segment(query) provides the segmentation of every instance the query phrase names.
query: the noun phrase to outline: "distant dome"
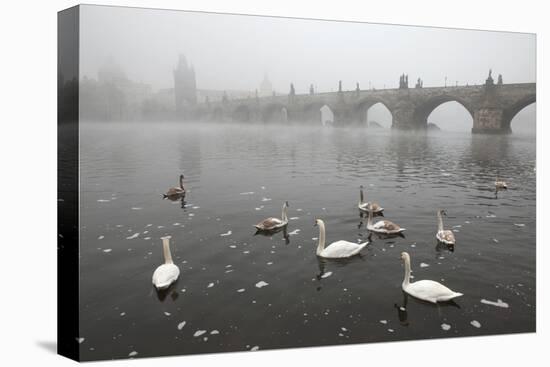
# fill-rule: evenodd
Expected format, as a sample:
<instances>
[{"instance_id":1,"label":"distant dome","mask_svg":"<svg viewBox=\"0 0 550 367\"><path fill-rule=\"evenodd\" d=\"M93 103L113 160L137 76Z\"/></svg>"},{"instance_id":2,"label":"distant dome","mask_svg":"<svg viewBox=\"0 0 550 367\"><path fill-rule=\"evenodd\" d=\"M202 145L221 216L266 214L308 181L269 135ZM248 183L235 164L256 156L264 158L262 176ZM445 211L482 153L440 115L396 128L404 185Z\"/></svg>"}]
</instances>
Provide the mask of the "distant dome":
<instances>
[{"instance_id":1,"label":"distant dome","mask_svg":"<svg viewBox=\"0 0 550 367\"><path fill-rule=\"evenodd\" d=\"M269 80L267 74L264 74L264 77L260 85L259 93L261 97L271 96L273 92L273 89L272 84Z\"/></svg>"}]
</instances>

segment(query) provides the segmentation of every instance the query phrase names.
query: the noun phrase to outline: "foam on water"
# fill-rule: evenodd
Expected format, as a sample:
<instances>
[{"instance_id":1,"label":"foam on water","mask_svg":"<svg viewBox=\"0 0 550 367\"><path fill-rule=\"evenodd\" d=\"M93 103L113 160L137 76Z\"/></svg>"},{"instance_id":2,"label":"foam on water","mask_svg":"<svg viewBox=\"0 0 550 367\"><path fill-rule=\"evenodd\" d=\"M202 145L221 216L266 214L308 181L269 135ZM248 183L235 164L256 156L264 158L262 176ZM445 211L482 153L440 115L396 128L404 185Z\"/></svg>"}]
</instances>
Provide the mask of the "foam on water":
<instances>
[{"instance_id":1,"label":"foam on water","mask_svg":"<svg viewBox=\"0 0 550 367\"><path fill-rule=\"evenodd\" d=\"M496 302L487 300L486 299L482 299L480 302L484 304L490 305L503 308L507 308L509 307L508 303L503 302L501 299L497 299L497 301Z\"/></svg>"}]
</instances>

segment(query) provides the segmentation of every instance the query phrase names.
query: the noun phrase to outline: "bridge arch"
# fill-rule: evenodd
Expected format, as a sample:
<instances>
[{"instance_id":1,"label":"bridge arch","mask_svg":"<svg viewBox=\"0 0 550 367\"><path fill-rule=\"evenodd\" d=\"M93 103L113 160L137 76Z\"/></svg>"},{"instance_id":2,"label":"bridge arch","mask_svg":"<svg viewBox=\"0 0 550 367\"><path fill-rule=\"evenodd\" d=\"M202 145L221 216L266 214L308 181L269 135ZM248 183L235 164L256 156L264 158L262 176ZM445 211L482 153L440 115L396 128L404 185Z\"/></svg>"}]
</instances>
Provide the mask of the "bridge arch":
<instances>
[{"instance_id":1,"label":"bridge arch","mask_svg":"<svg viewBox=\"0 0 550 367\"><path fill-rule=\"evenodd\" d=\"M426 128L428 123L428 118L432 112L440 106L446 103L451 102L455 102L464 107L471 117L472 119L472 125L474 118L474 107L470 105L470 103L459 97L447 94L443 94L431 98L416 107L413 114L413 119L412 123L414 128Z\"/></svg>"},{"instance_id":2,"label":"bridge arch","mask_svg":"<svg viewBox=\"0 0 550 367\"><path fill-rule=\"evenodd\" d=\"M521 111L528 106L536 102L536 94L531 94L527 96L514 103L511 107L504 110L503 114L502 127L504 130L511 131L511 124L514 117Z\"/></svg>"},{"instance_id":3,"label":"bridge arch","mask_svg":"<svg viewBox=\"0 0 550 367\"><path fill-rule=\"evenodd\" d=\"M362 126L367 127L369 122L368 117L369 110L373 107L378 106L383 106L389 112L391 119L390 125L393 125L393 114L391 106L388 102L382 99L378 98L367 98L369 99L364 99L359 102L355 105L354 112L356 116L355 118L358 123Z\"/></svg>"},{"instance_id":4,"label":"bridge arch","mask_svg":"<svg viewBox=\"0 0 550 367\"><path fill-rule=\"evenodd\" d=\"M249 122L251 119L251 112L250 108L246 105L243 104L238 106L234 108L231 114L231 117L233 121L240 122Z\"/></svg>"},{"instance_id":5,"label":"bridge arch","mask_svg":"<svg viewBox=\"0 0 550 367\"><path fill-rule=\"evenodd\" d=\"M322 100L311 102L312 103L305 104L301 110L301 117L303 121L316 124L324 124L323 117L323 113L321 110L326 106L334 115L335 109L333 105Z\"/></svg>"},{"instance_id":6,"label":"bridge arch","mask_svg":"<svg viewBox=\"0 0 550 367\"><path fill-rule=\"evenodd\" d=\"M276 103L271 104L267 105L262 109L261 113L262 121L265 122L288 122L289 118L288 113L288 108L284 104Z\"/></svg>"}]
</instances>

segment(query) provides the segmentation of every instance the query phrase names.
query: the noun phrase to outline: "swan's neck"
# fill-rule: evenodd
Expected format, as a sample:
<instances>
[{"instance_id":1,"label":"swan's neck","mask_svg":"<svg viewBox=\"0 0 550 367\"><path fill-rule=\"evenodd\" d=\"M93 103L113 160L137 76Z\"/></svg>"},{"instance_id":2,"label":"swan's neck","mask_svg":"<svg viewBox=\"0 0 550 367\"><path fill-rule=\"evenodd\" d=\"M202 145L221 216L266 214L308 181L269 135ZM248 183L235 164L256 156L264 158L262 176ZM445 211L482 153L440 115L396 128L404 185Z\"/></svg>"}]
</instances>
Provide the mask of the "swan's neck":
<instances>
[{"instance_id":1,"label":"swan's neck","mask_svg":"<svg viewBox=\"0 0 550 367\"><path fill-rule=\"evenodd\" d=\"M173 264L173 262L170 249L169 240L168 238L164 238L162 239L163 243L163 249L165 264Z\"/></svg>"},{"instance_id":2,"label":"swan's neck","mask_svg":"<svg viewBox=\"0 0 550 367\"><path fill-rule=\"evenodd\" d=\"M287 207L286 203L285 203L282 208L281 220L284 222L288 222L287 215Z\"/></svg>"},{"instance_id":3,"label":"swan's neck","mask_svg":"<svg viewBox=\"0 0 550 367\"><path fill-rule=\"evenodd\" d=\"M183 183L183 177L180 177L180 181L179 179L180 184L180 188L183 189L184 188Z\"/></svg>"},{"instance_id":4,"label":"swan's neck","mask_svg":"<svg viewBox=\"0 0 550 367\"><path fill-rule=\"evenodd\" d=\"M441 213L442 212L438 212L438 231L443 231L443 223Z\"/></svg>"},{"instance_id":5,"label":"swan's neck","mask_svg":"<svg viewBox=\"0 0 550 367\"><path fill-rule=\"evenodd\" d=\"M410 277L411 269L410 260L409 258L405 258L404 263L405 269L405 273L403 282L402 284L404 288L410 284Z\"/></svg>"},{"instance_id":6,"label":"swan's neck","mask_svg":"<svg viewBox=\"0 0 550 367\"><path fill-rule=\"evenodd\" d=\"M372 226L372 222L373 218L372 210L370 210L368 211L367 228Z\"/></svg>"},{"instance_id":7,"label":"swan's neck","mask_svg":"<svg viewBox=\"0 0 550 367\"><path fill-rule=\"evenodd\" d=\"M317 251L317 255L320 255L323 250L324 250L325 246L325 227L324 223L321 222L317 225L319 225L319 235Z\"/></svg>"},{"instance_id":8,"label":"swan's neck","mask_svg":"<svg viewBox=\"0 0 550 367\"><path fill-rule=\"evenodd\" d=\"M363 204L364 202L364 196L363 189L360 189L360 199L359 204Z\"/></svg>"}]
</instances>

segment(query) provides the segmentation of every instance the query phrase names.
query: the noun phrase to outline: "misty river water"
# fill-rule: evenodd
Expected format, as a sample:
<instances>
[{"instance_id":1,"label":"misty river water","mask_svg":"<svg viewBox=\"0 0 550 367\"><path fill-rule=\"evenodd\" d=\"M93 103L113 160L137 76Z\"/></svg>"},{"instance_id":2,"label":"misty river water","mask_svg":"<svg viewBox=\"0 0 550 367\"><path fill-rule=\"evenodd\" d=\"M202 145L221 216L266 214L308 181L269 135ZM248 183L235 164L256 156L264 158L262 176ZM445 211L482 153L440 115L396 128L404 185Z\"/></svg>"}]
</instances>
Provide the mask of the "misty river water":
<instances>
[{"instance_id":1,"label":"misty river water","mask_svg":"<svg viewBox=\"0 0 550 367\"><path fill-rule=\"evenodd\" d=\"M84 123L81 127L80 318L81 356L83 360L234 351L465 336L535 331L535 140L533 136L491 136L441 132L413 134L387 130L220 124L151 123L145 124ZM325 220L328 243L338 240L365 241L368 235L357 210L360 184L365 186L367 199L376 201L385 208L385 217L406 228L405 238L373 239L360 255L346 260L321 260L315 255L318 233L314 218ZM465 294L453 304L432 305L402 294L403 267L399 257L403 250L411 254L414 280L433 279ZM178 282L167 292L157 293L151 283L152 272L163 262L161 236L171 235L172 254L181 271ZM283 201L289 200L288 241L282 232L269 236L256 235L252 225L269 216L280 217ZM454 252L436 245L437 208L446 209L445 226L454 230L457 241ZM177 183L182 172L188 192L185 202L162 200L162 194ZM494 183L497 173L510 187L495 197Z\"/></svg>"}]
</instances>

